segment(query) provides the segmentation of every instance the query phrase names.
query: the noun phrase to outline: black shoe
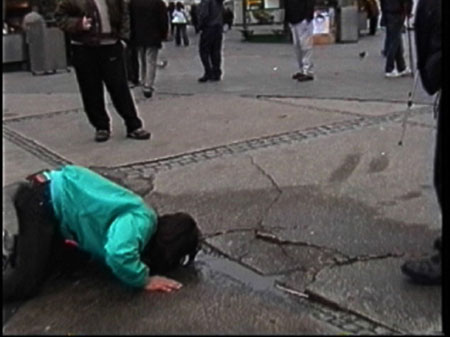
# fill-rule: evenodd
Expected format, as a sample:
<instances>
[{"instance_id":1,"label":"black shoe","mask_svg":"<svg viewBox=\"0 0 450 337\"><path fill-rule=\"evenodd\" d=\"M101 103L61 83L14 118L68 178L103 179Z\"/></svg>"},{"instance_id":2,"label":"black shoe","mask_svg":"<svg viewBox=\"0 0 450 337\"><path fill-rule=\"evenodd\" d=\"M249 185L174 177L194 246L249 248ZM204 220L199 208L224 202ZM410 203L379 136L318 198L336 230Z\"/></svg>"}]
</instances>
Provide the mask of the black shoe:
<instances>
[{"instance_id":1,"label":"black shoe","mask_svg":"<svg viewBox=\"0 0 450 337\"><path fill-rule=\"evenodd\" d=\"M150 98L152 97L153 89L148 87L144 87L143 89L143 93L146 98Z\"/></svg>"},{"instance_id":2,"label":"black shoe","mask_svg":"<svg viewBox=\"0 0 450 337\"><path fill-rule=\"evenodd\" d=\"M147 131L141 128L140 128L128 133L127 132L127 137L130 138L138 140L146 140L150 138L151 134Z\"/></svg>"},{"instance_id":3,"label":"black shoe","mask_svg":"<svg viewBox=\"0 0 450 337\"><path fill-rule=\"evenodd\" d=\"M221 80L221 76L213 76L208 79L211 81L216 82Z\"/></svg>"},{"instance_id":4,"label":"black shoe","mask_svg":"<svg viewBox=\"0 0 450 337\"><path fill-rule=\"evenodd\" d=\"M406 261L401 267L402 272L406 275L415 283L425 285L436 285L441 284L442 271L441 258L440 254L437 254L430 257L418 260Z\"/></svg>"},{"instance_id":5,"label":"black shoe","mask_svg":"<svg viewBox=\"0 0 450 337\"><path fill-rule=\"evenodd\" d=\"M314 80L314 76L309 74L308 74L297 78L297 79L299 82L308 81Z\"/></svg>"},{"instance_id":6,"label":"black shoe","mask_svg":"<svg viewBox=\"0 0 450 337\"><path fill-rule=\"evenodd\" d=\"M95 141L98 142L103 142L107 141L110 137L110 131L108 130L104 130L98 129L100 130L96 130L95 137Z\"/></svg>"},{"instance_id":7,"label":"black shoe","mask_svg":"<svg viewBox=\"0 0 450 337\"><path fill-rule=\"evenodd\" d=\"M298 80L306 75L302 74L304 73L298 72L292 75L292 79L297 80Z\"/></svg>"},{"instance_id":8,"label":"black shoe","mask_svg":"<svg viewBox=\"0 0 450 337\"><path fill-rule=\"evenodd\" d=\"M210 77L206 75L202 76L202 77L198 79L198 83L199 82L203 83L208 81L209 79L210 81Z\"/></svg>"}]
</instances>

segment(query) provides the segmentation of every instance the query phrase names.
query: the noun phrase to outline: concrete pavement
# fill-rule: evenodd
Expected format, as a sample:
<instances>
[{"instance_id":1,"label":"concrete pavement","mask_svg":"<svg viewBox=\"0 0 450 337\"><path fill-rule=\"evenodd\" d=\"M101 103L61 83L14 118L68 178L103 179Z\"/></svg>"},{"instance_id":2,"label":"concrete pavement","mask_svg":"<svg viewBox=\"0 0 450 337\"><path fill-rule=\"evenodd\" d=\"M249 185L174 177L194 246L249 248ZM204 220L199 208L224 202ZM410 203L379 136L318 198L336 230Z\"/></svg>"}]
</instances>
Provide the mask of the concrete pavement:
<instances>
[{"instance_id":1,"label":"concrete pavement","mask_svg":"<svg viewBox=\"0 0 450 337\"><path fill-rule=\"evenodd\" d=\"M138 88L133 89L140 114L153 137L148 142L126 140L122 123L112 107L113 135L107 143L93 143L93 132L84 116L73 72L35 77L26 72L3 73L3 94L4 186L37 169L70 163L88 166L136 191L161 213L184 210L196 217L205 238L204 249L199 255L193 268L173 273L185 286L179 293L169 295L133 293L116 283L107 272L91 264L73 275L61 275L51 278L40 295L26 303L12 304L3 309L3 334L51 333L56 334L180 333L367 334L409 333L434 334L442 330L441 287L418 287L408 282L398 269L404 259L429 253L434 238L439 234L441 219L432 184L432 165L435 131L430 98L419 88L409 121L403 146L397 146L407 95L412 86L412 78L385 79L381 54L383 32L374 37L362 37L358 43L318 46L314 51L317 78L313 82L297 83L290 76L296 71L292 47L287 44L256 44L242 42L238 31L226 33L224 49L225 76L222 82L200 84L195 80L202 75L196 44L198 37L191 34L191 47L179 49L168 42L161 54L170 64L158 72L155 98L145 100ZM358 56L364 50L369 55L363 59Z\"/></svg>"}]
</instances>

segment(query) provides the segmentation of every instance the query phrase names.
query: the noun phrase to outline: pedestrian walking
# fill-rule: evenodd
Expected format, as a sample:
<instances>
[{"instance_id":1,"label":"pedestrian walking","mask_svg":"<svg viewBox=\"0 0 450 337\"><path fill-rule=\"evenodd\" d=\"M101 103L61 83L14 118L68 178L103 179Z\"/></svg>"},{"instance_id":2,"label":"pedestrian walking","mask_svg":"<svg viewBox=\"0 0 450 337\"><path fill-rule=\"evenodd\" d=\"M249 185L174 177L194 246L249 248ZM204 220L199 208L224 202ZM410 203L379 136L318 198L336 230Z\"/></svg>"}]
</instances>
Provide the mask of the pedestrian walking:
<instances>
[{"instance_id":1,"label":"pedestrian walking","mask_svg":"<svg viewBox=\"0 0 450 337\"><path fill-rule=\"evenodd\" d=\"M163 0L131 0L130 5L130 15L132 43L137 50L139 66L139 81L143 87L143 93L146 98L151 98L155 89L154 85L156 77L156 73L158 65L158 55L159 51L162 47L162 41L167 39L169 26L167 14L167 8Z\"/></svg>"},{"instance_id":2,"label":"pedestrian walking","mask_svg":"<svg viewBox=\"0 0 450 337\"><path fill-rule=\"evenodd\" d=\"M127 137L139 140L145 140L150 138L150 133L143 128L143 123L139 117L127 82L127 78L124 47L124 40L129 40L129 13L128 4L123 0L110 1L104 0L94 0L89 2L81 0L62 0L57 3L55 17L58 27L70 34L72 49L72 59L85 111L90 122L95 129L95 141L100 142L107 141L110 137L110 118L105 108L104 85L106 86L115 108L125 122Z\"/></svg>"},{"instance_id":3,"label":"pedestrian walking","mask_svg":"<svg viewBox=\"0 0 450 337\"><path fill-rule=\"evenodd\" d=\"M61 254L67 254L64 258L71 259L70 254L83 252L86 256L107 266L114 276L130 288L169 292L180 289L181 283L160 275L181 265L186 265L194 259L199 247L200 232L194 219L187 213L166 214L161 216L138 195L84 167L67 165L54 170L47 170L28 176L28 182L17 183L12 192L12 199L5 201L16 210L19 231L17 236L8 247L8 255L3 254L3 300L9 301L29 298L36 294L52 267L53 257L61 258ZM3 231L4 245L6 237L11 236ZM67 249L68 242L73 249Z\"/></svg>"},{"instance_id":4,"label":"pedestrian walking","mask_svg":"<svg viewBox=\"0 0 450 337\"><path fill-rule=\"evenodd\" d=\"M443 204L442 194L443 192L443 172L442 168L443 162L443 130L442 91L442 7L441 0L419 0L416 9L415 21L414 26L417 57L417 68L419 72L422 84L428 94L433 95L438 93L437 100L437 130L435 147L434 168L434 184L441 213L441 220L446 218L447 212ZM405 262L402 266L402 271L406 275L413 281L420 284L441 284L442 278L442 238L440 237L434 241L434 247L438 252L428 257L416 260L410 260Z\"/></svg>"},{"instance_id":5,"label":"pedestrian walking","mask_svg":"<svg viewBox=\"0 0 450 337\"><path fill-rule=\"evenodd\" d=\"M293 44L299 71L292 76L292 78L301 82L306 81L314 80L313 47L313 26L314 10L315 0L285 0L285 22L289 25L291 32Z\"/></svg>"},{"instance_id":6,"label":"pedestrian walking","mask_svg":"<svg viewBox=\"0 0 450 337\"><path fill-rule=\"evenodd\" d=\"M184 8L184 5L180 2L176 2L175 9L172 14L172 24L174 25L175 39L175 46L181 46L181 40L183 40L183 44L186 48L189 44L189 41L187 33L188 16Z\"/></svg>"},{"instance_id":7,"label":"pedestrian walking","mask_svg":"<svg viewBox=\"0 0 450 337\"><path fill-rule=\"evenodd\" d=\"M404 26L406 16L411 16L412 4L412 0L380 0L381 9L386 29L385 53L386 57L385 70L385 77L390 78L395 78L403 76L407 76L411 74L411 70L406 64L404 56L404 51L402 33Z\"/></svg>"},{"instance_id":8,"label":"pedestrian walking","mask_svg":"<svg viewBox=\"0 0 450 337\"><path fill-rule=\"evenodd\" d=\"M222 69L222 53L223 31L223 0L201 0L198 9L199 30L201 31L199 45L199 51L200 57L204 70L203 76L198 79L199 82L216 81L220 81L223 72Z\"/></svg>"}]
</instances>

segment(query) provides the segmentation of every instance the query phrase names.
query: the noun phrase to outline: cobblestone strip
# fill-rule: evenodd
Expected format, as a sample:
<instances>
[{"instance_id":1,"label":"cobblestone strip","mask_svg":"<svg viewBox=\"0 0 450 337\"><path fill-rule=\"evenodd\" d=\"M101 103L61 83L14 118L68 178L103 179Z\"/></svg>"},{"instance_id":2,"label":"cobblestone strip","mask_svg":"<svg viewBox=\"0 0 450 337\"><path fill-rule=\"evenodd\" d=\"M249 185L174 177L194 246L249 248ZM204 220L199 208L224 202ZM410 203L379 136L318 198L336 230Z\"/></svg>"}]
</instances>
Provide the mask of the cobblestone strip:
<instances>
[{"instance_id":1,"label":"cobblestone strip","mask_svg":"<svg viewBox=\"0 0 450 337\"><path fill-rule=\"evenodd\" d=\"M385 115L372 117L362 117L353 119L309 128L301 130L291 131L279 134L229 144L155 160L122 165L115 167L119 172L128 173L131 171L138 172L142 175L147 176L163 171L196 163L229 155L237 154L259 149L286 144L290 144L344 132L357 130L386 123L401 122L404 112L402 111ZM59 165L71 162L46 149L35 142L28 139L13 131L7 127L10 123L25 119L15 119L4 123L3 132L5 137L12 142L52 164L56 163ZM428 109L419 109L410 112L410 117L428 112ZM53 116L63 112L58 112L41 116L31 116L28 118L49 118L49 115Z\"/></svg>"},{"instance_id":2,"label":"cobblestone strip","mask_svg":"<svg viewBox=\"0 0 450 337\"><path fill-rule=\"evenodd\" d=\"M174 168L178 167L182 167L190 164L197 163L227 155L237 154L259 149L286 144L290 144L349 131L352 131L381 124L402 121L404 111L400 111L386 115L373 117L362 117L350 120L332 123L315 127L311 127L306 129L286 132L281 134L252 139L248 140L202 150L145 162L139 162L115 167L120 171L136 170L140 171L144 174L149 175ZM411 116L425 113L423 109L411 112Z\"/></svg>"},{"instance_id":3,"label":"cobblestone strip","mask_svg":"<svg viewBox=\"0 0 450 337\"><path fill-rule=\"evenodd\" d=\"M34 141L24 137L16 132L11 130L4 126L3 129L3 137L9 141L13 143L44 161L55 167L62 165L71 164L70 161L49 150L43 146Z\"/></svg>"}]
</instances>

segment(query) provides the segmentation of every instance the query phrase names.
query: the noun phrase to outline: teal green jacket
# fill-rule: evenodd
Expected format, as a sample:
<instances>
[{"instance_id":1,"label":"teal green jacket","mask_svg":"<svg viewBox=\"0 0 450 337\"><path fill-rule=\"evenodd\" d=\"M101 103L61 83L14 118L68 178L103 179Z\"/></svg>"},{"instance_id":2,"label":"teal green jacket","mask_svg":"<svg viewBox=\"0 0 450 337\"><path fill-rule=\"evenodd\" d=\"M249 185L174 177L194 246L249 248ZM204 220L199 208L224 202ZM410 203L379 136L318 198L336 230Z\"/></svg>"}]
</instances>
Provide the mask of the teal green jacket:
<instances>
[{"instance_id":1,"label":"teal green jacket","mask_svg":"<svg viewBox=\"0 0 450 337\"><path fill-rule=\"evenodd\" d=\"M50 171L46 174L50 179L50 186L51 198L55 215L60 224L60 230L63 237L77 242L80 248L108 265L116 276L125 283L133 287L143 287L148 283L149 267L141 261L140 254L156 230L157 222L157 216L155 211L146 205L141 197L129 190L105 178L86 168L72 165L68 165L56 170Z\"/></svg>"}]
</instances>

